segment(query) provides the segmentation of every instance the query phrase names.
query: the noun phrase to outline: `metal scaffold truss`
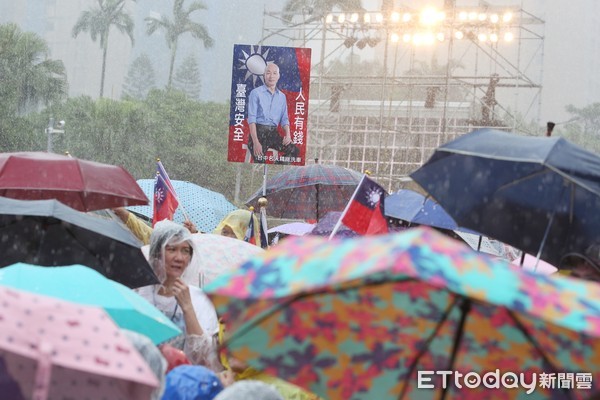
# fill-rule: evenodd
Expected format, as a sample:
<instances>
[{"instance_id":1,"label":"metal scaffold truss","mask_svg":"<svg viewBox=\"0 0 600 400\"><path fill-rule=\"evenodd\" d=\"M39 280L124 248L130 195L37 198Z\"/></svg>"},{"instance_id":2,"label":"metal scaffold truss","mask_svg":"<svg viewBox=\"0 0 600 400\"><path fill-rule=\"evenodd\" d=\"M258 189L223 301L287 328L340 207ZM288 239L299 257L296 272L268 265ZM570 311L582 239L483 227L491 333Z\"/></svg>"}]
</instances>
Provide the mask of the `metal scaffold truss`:
<instances>
[{"instance_id":1,"label":"metal scaffold truss","mask_svg":"<svg viewBox=\"0 0 600 400\"><path fill-rule=\"evenodd\" d=\"M390 191L397 190L408 174L424 163L438 146L476 128L485 127L529 133L527 127L539 125L543 69L544 21L516 6L491 6L483 2L477 7L461 7L447 0L445 8L418 10L403 6L381 11L333 11L320 14L306 7L302 12L288 14L265 12L261 44L313 48L308 129L308 159L317 158L323 163L340 165L360 171L370 170L373 176Z\"/></svg>"}]
</instances>

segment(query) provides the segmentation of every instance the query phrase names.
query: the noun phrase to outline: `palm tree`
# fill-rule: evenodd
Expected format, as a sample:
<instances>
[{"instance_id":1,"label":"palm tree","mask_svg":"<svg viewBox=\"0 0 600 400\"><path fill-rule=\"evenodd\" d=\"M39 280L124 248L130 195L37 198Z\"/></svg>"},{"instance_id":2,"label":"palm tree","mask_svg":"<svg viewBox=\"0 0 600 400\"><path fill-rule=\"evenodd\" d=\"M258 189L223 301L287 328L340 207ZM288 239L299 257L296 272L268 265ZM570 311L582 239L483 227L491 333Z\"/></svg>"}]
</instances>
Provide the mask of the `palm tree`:
<instances>
[{"instance_id":1,"label":"palm tree","mask_svg":"<svg viewBox=\"0 0 600 400\"><path fill-rule=\"evenodd\" d=\"M191 14L196 11L206 9L205 5L199 1L195 1L186 9L184 9L184 0L175 0L173 8L173 19L169 20L168 18L162 17L157 18L153 17L148 17L144 20L147 22L147 34L151 35L155 32L160 29L164 31L167 45L171 52L169 72L167 87L170 88L172 84L173 69L176 56L179 37L183 34L189 32L195 38L202 41L205 48L211 48L214 42L205 26L191 20Z\"/></svg>"},{"instance_id":2,"label":"palm tree","mask_svg":"<svg viewBox=\"0 0 600 400\"><path fill-rule=\"evenodd\" d=\"M53 101L60 100L67 96L67 78L65 68L62 61L47 59L50 53L47 43L37 34L30 32L22 32L17 24L10 24L0 25L0 97L2 113L21 114L42 104L47 105Z\"/></svg>"},{"instance_id":3,"label":"palm tree","mask_svg":"<svg viewBox=\"0 0 600 400\"><path fill-rule=\"evenodd\" d=\"M90 36L93 41L100 39L100 46L103 52L100 91L100 97L103 97L104 86L109 33L111 26L115 26L121 33L126 33L129 37L133 46L134 42L133 34L134 22L130 15L123 11L125 0L97 0L98 4L97 8L83 12L74 26L72 30L72 35L75 39L81 32L89 32Z\"/></svg>"},{"instance_id":4,"label":"palm tree","mask_svg":"<svg viewBox=\"0 0 600 400\"><path fill-rule=\"evenodd\" d=\"M308 14L310 17L303 22L306 23L321 19L328 13L337 8L342 11L359 11L363 10L362 4L361 0L288 0L283 9L283 18L288 21L292 20L294 14L299 12Z\"/></svg>"}]
</instances>

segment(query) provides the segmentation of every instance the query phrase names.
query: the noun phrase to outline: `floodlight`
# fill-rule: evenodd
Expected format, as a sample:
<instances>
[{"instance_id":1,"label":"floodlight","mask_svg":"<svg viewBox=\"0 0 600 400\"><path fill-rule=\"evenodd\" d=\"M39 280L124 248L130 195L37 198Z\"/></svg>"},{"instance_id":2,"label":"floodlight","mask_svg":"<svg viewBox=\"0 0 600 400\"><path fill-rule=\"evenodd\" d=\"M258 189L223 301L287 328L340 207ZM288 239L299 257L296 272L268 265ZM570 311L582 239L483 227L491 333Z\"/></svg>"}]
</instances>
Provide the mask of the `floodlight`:
<instances>
[{"instance_id":1,"label":"floodlight","mask_svg":"<svg viewBox=\"0 0 600 400\"><path fill-rule=\"evenodd\" d=\"M328 14L326 17L326 20L325 20L327 24L331 24L333 21L333 16L332 14Z\"/></svg>"},{"instance_id":2,"label":"floodlight","mask_svg":"<svg viewBox=\"0 0 600 400\"><path fill-rule=\"evenodd\" d=\"M459 40L463 39L464 37L464 33L461 31L459 30L454 33L454 37Z\"/></svg>"},{"instance_id":3,"label":"floodlight","mask_svg":"<svg viewBox=\"0 0 600 400\"><path fill-rule=\"evenodd\" d=\"M514 36L512 32L505 32L504 35L504 40L508 42L512 41L514 38Z\"/></svg>"},{"instance_id":4,"label":"floodlight","mask_svg":"<svg viewBox=\"0 0 600 400\"><path fill-rule=\"evenodd\" d=\"M345 21L345 14L341 13L343 14L338 15L338 22L340 23L344 23Z\"/></svg>"},{"instance_id":5,"label":"floodlight","mask_svg":"<svg viewBox=\"0 0 600 400\"><path fill-rule=\"evenodd\" d=\"M484 42L487 41L487 34L483 33L479 33L477 37L480 42Z\"/></svg>"},{"instance_id":6,"label":"floodlight","mask_svg":"<svg viewBox=\"0 0 600 400\"><path fill-rule=\"evenodd\" d=\"M503 22L507 23L511 21L513 17L513 14L510 12L506 12L503 16Z\"/></svg>"},{"instance_id":7,"label":"floodlight","mask_svg":"<svg viewBox=\"0 0 600 400\"><path fill-rule=\"evenodd\" d=\"M359 17L358 13L352 13L350 18L350 22L355 23L357 22Z\"/></svg>"},{"instance_id":8,"label":"floodlight","mask_svg":"<svg viewBox=\"0 0 600 400\"><path fill-rule=\"evenodd\" d=\"M491 14L490 17L490 22L494 23L494 24L499 22L499 15L497 14Z\"/></svg>"},{"instance_id":9,"label":"floodlight","mask_svg":"<svg viewBox=\"0 0 600 400\"><path fill-rule=\"evenodd\" d=\"M392 22L396 23L400 21L400 14L397 12L395 11L391 13L390 18L391 22Z\"/></svg>"},{"instance_id":10,"label":"floodlight","mask_svg":"<svg viewBox=\"0 0 600 400\"><path fill-rule=\"evenodd\" d=\"M394 32L390 36L390 40L393 42L391 43L395 43L399 42L400 38L398 34Z\"/></svg>"},{"instance_id":11,"label":"floodlight","mask_svg":"<svg viewBox=\"0 0 600 400\"><path fill-rule=\"evenodd\" d=\"M412 19L412 15L409 13L404 13L402 17L402 21L406 23L407 22L408 22Z\"/></svg>"},{"instance_id":12,"label":"floodlight","mask_svg":"<svg viewBox=\"0 0 600 400\"><path fill-rule=\"evenodd\" d=\"M491 42L495 42L494 43L498 41L498 35L495 33L491 33L493 34L490 34L489 38Z\"/></svg>"}]
</instances>

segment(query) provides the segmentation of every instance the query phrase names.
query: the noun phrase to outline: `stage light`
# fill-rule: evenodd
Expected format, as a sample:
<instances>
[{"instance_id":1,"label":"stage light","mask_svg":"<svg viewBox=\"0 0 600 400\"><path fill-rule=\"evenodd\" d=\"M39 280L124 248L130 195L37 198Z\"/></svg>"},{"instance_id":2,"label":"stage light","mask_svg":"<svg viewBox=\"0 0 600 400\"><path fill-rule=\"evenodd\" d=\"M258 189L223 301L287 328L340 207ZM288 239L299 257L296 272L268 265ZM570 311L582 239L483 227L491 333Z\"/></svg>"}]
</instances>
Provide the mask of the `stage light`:
<instances>
[{"instance_id":1,"label":"stage light","mask_svg":"<svg viewBox=\"0 0 600 400\"><path fill-rule=\"evenodd\" d=\"M468 19L468 13L465 11L461 11L459 14L459 20L462 21L467 21Z\"/></svg>"},{"instance_id":2,"label":"stage light","mask_svg":"<svg viewBox=\"0 0 600 400\"><path fill-rule=\"evenodd\" d=\"M423 43L427 45L432 45L435 41L435 37L432 32L426 32L423 36Z\"/></svg>"},{"instance_id":3,"label":"stage light","mask_svg":"<svg viewBox=\"0 0 600 400\"><path fill-rule=\"evenodd\" d=\"M390 35L390 39L392 42L393 43L398 43L400 39L399 35L395 32Z\"/></svg>"},{"instance_id":4,"label":"stage light","mask_svg":"<svg viewBox=\"0 0 600 400\"><path fill-rule=\"evenodd\" d=\"M350 18L350 22L355 23L358 21L359 17L358 13L352 13Z\"/></svg>"},{"instance_id":5,"label":"stage light","mask_svg":"<svg viewBox=\"0 0 600 400\"><path fill-rule=\"evenodd\" d=\"M349 37L345 39L344 44L347 48L351 48L357 41L357 39L353 37Z\"/></svg>"},{"instance_id":6,"label":"stage light","mask_svg":"<svg viewBox=\"0 0 600 400\"><path fill-rule=\"evenodd\" d=\"M513 17L513 14L511 12L507 12L503 15L503 19L502 17L504 23L507 23L511 21Z\"/></svg>"},{"instance_id":7,"label":"stage light","mask_svg":"<svg viewBox=\"0 0 600 400\"><path fill-rule=\"evenodd\" d=\"M409 13L404 13L402 17L402 21L406 23L411 21L410 20L412 19L412 15Z\"/></svg>"},{"instance_id":8,"label":"stage light","mask_svg":"<svg viewBox=\"0 0 600 400\"><path fill-rule=\"evenodd\" d=\"M475 21L477 19L478 13L473 11L468 13L468 18L470 21Z\"/></svg>"},{"instance_id":9,"label":"stage light","mask_svg":"<svg viewBox=\"0 0 600 400\"><path fill-rule=\"evenodd\" d=\"M333 21L333 16L332 14L328 14L326 17L326 20L325 20L327 24L331 24Z\"/></svg>"},{"instance_id":10,"label":"stage light","mask_svg":"<svg viewBox=\"0 0 600 400\"><path fill-rule=\"evenodd\" d=\"M369 13L365 13L363 17L363 20L365 24L370 24L371 22L371 17Z\"/></svg>"},{"instance_id":11,"label":"stage light","mask_svg":"<svg viewBox=\"0 0 600 400\"><path fill-rule=\"evenodd\" d=\"M477 37L480 42L486 42L487 40L487 34L483 33L479 33Z\"/></svg>"},{"instance_id":12,"label":"stage light","mask_svg":"<svg viewBox=\"0 0 600 400\"><path fill-rule=\"evenodd\" d=\"M380 41L380 39L378 38L367 38L367 40L366 40L369 47L375 47Z\"/></svg>"},{"instance_id":13,"label":"stage light","mask_svg":"<svg viewBox=\"0 0 600 400\"><path fill-rule=\"evenodd\" d=\"M507 42L511 42L514 38L514 36L512 32L505 32L504 35L504 40Z\"/></svg>"},{"instance_id":14,"label":"stage light","mask_svg":"<svg viewBox=\"0 0 600 400\"><path fill-rule=\"evenodd\" d=\"M400 21L400 14L397 12L395 11L391 13L390 18L391 22L396 23Z\"/></svg>"},{"instance_id":15,"label":"stage light","mask_svg":"<svg viewBox=\"0 0 600 400\"><path fill-rule=\"evenodd\" d=\"M383 14L379 13L376 13L375 15L375 19L377 23L382 23L384 19Z\"/></svg>"},{"instance_id":16,"label":"stage light","mask_svg":"<svg viewBox=\"0 0 600 400\"><path fill-rule=\"evenodd\" d=\"M481 13L478 15L478 19L480 22L484 22L487 18L487 14L485 13Z\"/></svg>"},{"instance_id":17,"label":"stage light","mask_svg":"<svg viewBox=\"0 0 600 400\"><path fill-rule=\"evenodd\" d=\"M364 49L367 44L366 40L364 39L360 39L356 44L357 48L362 49L360 50Z\"/></svg>"},{"instance_id":18,"label":"stage light","mask_svg":"<svg viewBox=\"0 0 600 400\"><path fill-rule=\"evenodd\" d=\"M430 26L435 25L438 21L438 13L436 9L429 7L423 10L420 15L420 23L425 26Z\"/></svg>"},{"instance_id":19,"label":"stage light","mask_svg":"<svg viewBox=\"0 0 600 400\"><path fill-rule=\"evenodd\" d=\"M402 39L404 43L408 43L412 41L412 35L408 33L405 33L402 38Z\"/></svg>"},{"instance_id":20,"label":"stage light","mask_svg":"<svg viewBox=\"0 0 600 400\"><path fill-rule=\"evenodd\" d=\"M445 34L442 32L438 32L436 35L436 39L441 42L443 42L445 39Z\"/></svg>"},{"instance_id":21,"label":"stage light","mask_svg":"<svg viewBox=\"0 0 600 400\"><path fill-rule=\"evenodd\" d=\"M345 14L341 14L339 15L338 16L338 21L341 25L342 24L345 22Z\"/></svg>"},{"instance_id":22,"label":"stage light","mask_svg":"<svg viewBox=\"0 0 600 400\"><path fill-rule=\"evenodd\" d=\"M490 41L495 43L498 42L498 35L495 33L491 33L489 37Z\"/></svg>"},{"instance_id":23,"label":"stage light","mask_svg":"<svg viewBox=\"0 0 600 400\"><path fill-rule=\"evenodd\" d=\"M464 37L464 33L461 31L459 30L454 33L454 37L459 40L463 39Z\"/></svg>"},{"instance_id":24,"label":"stage light","mask_svg":"<svg viewBox=\"0 0 600 400\"><path fill-rule=\"evenodd\" d=\"M494 24L499 22L499 15L497 14L494 14L490 15L490 22L494 23Z\"/></svg>"}]
</instances>

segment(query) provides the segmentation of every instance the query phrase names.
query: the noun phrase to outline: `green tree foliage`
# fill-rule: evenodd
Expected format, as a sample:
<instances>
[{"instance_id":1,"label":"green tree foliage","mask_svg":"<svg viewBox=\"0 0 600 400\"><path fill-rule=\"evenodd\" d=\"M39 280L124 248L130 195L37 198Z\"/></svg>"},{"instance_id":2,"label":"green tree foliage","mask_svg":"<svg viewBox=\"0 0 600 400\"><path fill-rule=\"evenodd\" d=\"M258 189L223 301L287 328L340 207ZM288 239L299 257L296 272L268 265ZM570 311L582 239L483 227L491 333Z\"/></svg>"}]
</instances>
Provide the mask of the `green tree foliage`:
<instances>
[{"instance_id":1,"label":"green tree foliage","mask_svg":"<svg viewBox=\"0 0 600 400\"><path fill-rule=\"evenodd\" d=\"M151 89L155 88L155 72L149 56L145 53L143 53L134 60L130 66L124 83L123 94L125 98L144 99Z\"/></svg>"},{"instance_id":2,"label":"green tree foliage","mask_svg":"<svg viewBox=\"0 0 600 400\"><path fill-rule=\"evenodd\" d=\"M132 99L119 101L86 97L71 98L66 103L57 105L36 117L36 123L43 127L49 113L67 121L64 137L55 142L55 152L60 153L67 151L75 157L124 166L137 179L154 177L156 157L160 158L167 169L171 179L186 180L219 192L233 200L235 185L235 166L227 161L227 148L229 108L227 104L203 103L191 100L183 93L178 91L153 89L145 100ZM38 142L36 150L44 144ZM20 150L31 149L25 146Z\"/></svg>"},{"instance_id":3,"label":"green tree foliage","mask_svg":"<svg viewBox=\"0 0 600 400\"><path fill-rule=\"evenodd\" d=\"M134 41L133 35L134 23L130 15L124 11L125 0L97 0L97 7L90 10L83 11L72 30L72 35L75 39L81 32L88 32L93 41L99 40L100 47L103 51L102 62L100 92L100 97L103 97L109 34L112 26L116 27L122 34L127 34L133 45Z\"/></svg>"},{"instance_id":4,"label":"green tree foliage","mask_svg":"<svg viewBox=\"0 0 600 400\"><path fill-rule=\"evenodd\" d=\"M64 66L61 61L49 59L49 50L46 42L35 33L21 31L17 25L13 24L0 25L0 151L16 151L29 146L36 149L42 149L45 142L43 130L47 123L47 117L40 118L38 128L23 116L39 108L59 101L65 98L67 94L67 79Z\"/></svg>"},{"instance_id":5,"label":"green tree foliage","mask_svg":"<svg viewBox=\"0 0 600 400\"><path fill-rule=\"evenodd\" d=\"M193 13L207 8L201 1L193 1L186 10L184 8L184 0L175 0L173 4L173 18L170 19L164 16L158 17L148 17L144 20L147 22L147 34L150 35L160 30L164 32L167 45L171 52L169 72L167 87L170 88L172 84L173 73L179 38L185 33L189 33L196 39L201 40L205 48L209 48L213 46L214 42L208 32L206 26L196 22L191 19Z\"/></svg>"},{"instance_id":6,"label":"green tree foliage","mask_svg":"<svg viewBox=\"0 0 600 400\"><path fill-rule=\"evenodd\" d=\"M193 55L188 55L176 72L174 79L173 87L178 90L183 92L191 99L198 100L200 94L201 86L199 66L198 62Z\"/></svg>"},{"instance_id":7,"label":"green tree foliage","mask_svg":"<svg viewBox=\"0 0 600 400\"><path fill-rule=\"evenodd\" d=\"M600 155L600 103L594 103L582 108L578 108L572 105L568 105L566 109L573 117L562 127L556 127L552 135L562 136L587 149Z\"/></svg>"}]
</instances>

